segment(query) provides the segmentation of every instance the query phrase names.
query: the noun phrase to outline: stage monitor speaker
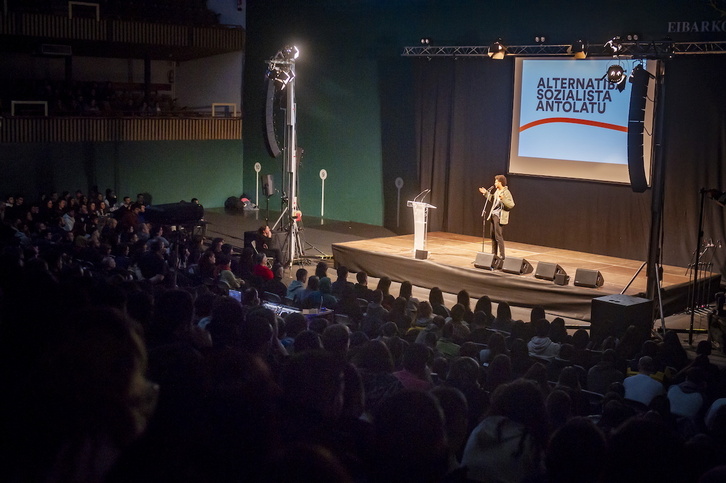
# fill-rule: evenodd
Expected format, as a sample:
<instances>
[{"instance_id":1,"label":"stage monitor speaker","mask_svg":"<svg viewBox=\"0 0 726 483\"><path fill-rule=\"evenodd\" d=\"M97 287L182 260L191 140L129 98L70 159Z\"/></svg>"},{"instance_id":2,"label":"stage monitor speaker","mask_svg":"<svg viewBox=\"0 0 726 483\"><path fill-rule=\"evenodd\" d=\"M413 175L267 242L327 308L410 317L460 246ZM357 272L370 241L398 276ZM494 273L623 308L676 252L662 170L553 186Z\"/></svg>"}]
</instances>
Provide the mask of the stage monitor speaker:
<instances>
[{"instance_id":1,"label":"stage monitor speaker","mask_svg":"<svg viewBox=\"0 0 726 483\"><path fill-rule=\"evenodd\" d=\"M176 203L147 206L144 213L144 217L147 222L166 225L183 225L200 222L204 215L204 210L202 206L198 204L189 202Z\"/></svg>"},{"instance_id":2,"label":"stage monitor speaker","mask_svg":"<svg viewBox=\"0 0 726 483\"><path fill-rule=\"evenodd\" d=\"M557 274L561 273L566 275L566 273L562 267L555 263L545 262L538 262L535 272L535 278L552 281L554 281Z\"/></svg>"},{"instance_id":3,"label":"stage monitor speaker","mask_svg":"<svg viewBox=\"0 0 726 483\"><path fill-rule=\"evenodd\" d=\"M502 267L502 260L494 254L488 253L478 252L475 259L474 264L476 268L486 269L490 270L499 269Z\"/></svg>"},{"instance_id":4,"label":"stage monitor speaker","mask_svg":"<svg viewBox=\"0 0 726 483\"><path fill-rule=\"evenodd\" d=\"M273 195L275 190L274 189L274 176L270 174L267 174L264 179L263 184L264 195L268 197Z\"/></svg>"},{"instance_id":5,"label":"stage monitor speaker","mask_svg":"<svg viewBox=\"0 0 726 483\"><path fill-rule=\"evenodd\" d=\"M415 250L415 258L417 259L424 260L428 258L428 251L426 250Z\"/></svg>"},{"instance_id":6,"label":"stage monitor speaker","mask_svg":"<svg viewBox=\"0 0 726 483\"><path fill-rule=\"evenodd\" d=\"M578 268L575 275L574 284L576 286L580 286L592 288L596 288L600 287L604 284L604 280L602 274L597 270Z\"/></svg>"},{"instance_id":7,"label":"stage monitor speaker","mask_svg":"<svg viewBox=\"0 0 726 483\"><path fill-rule=\"evenodd\" d=\"M520 274L528 274L532 272L535 268L526 260L521 258L509 257L504 259L502 267L502 271L507 273Z\"/></svg>"},{"instance_id":8,"label":"stage monitor speaker","mask_svg":"<svg viewBox=\"0 0 726 483\"><path fill-rule=\"evenodd\" d=\"M616 294L593 298L591 305L591 323L590 334L592 339L600 341L609 336L622 337L628 327L632 325L636 327L637 340L641 342L649 338L653 327L653 304L652 300L620 294Z\"/></svg>"}]
</instances>

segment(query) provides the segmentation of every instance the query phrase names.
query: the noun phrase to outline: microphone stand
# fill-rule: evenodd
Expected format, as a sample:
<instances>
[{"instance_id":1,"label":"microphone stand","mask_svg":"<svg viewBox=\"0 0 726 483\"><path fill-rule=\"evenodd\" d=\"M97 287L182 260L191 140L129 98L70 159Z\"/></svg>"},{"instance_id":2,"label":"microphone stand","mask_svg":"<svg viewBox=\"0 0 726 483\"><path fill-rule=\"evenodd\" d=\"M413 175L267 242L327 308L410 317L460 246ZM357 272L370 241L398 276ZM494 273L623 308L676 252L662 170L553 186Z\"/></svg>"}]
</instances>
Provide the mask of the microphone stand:
<instances>
[{"instance_id":1,"label":"microphone stand","mask_svg":"<svg viewBox=\"0 0 726 483\"><path fill-rule=\"evenodd\" d=\"M484 252L485 248L486 223L487 219L486 214L487 207L489 202L489 197L485 195L485 203L481 213L482 221L482 247L481 251ZM487 191L491 196L491 187Z\"/></svg>"}]
</instances>

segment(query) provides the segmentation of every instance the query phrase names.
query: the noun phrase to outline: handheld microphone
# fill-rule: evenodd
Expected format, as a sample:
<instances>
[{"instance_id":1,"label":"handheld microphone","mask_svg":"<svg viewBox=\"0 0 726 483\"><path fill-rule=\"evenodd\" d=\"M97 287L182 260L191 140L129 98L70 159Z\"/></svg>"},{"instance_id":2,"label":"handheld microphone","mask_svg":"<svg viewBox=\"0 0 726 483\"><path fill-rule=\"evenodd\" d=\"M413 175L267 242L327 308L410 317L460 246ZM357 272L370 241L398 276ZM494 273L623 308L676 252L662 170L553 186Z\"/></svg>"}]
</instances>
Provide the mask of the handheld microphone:
<instances>
[{"instance_id":1,"label":"handheld microphone","mask_svg":"<svg viewBox=\"0 0 726 483\"><path fill-rule=\"evenodd\" d=\"M487 190L490 191L496 187L493 185Z\"/></svg>"}]
</instances>

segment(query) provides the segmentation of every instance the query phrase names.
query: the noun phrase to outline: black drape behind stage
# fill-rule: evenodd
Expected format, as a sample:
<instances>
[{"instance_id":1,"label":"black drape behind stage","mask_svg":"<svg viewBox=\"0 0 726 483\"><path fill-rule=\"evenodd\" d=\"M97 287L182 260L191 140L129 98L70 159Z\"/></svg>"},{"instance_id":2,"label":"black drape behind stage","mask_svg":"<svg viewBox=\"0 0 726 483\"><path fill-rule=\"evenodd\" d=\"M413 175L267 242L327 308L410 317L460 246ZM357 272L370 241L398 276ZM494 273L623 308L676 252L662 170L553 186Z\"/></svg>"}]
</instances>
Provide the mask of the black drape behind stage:
<instances>
[{"instance_id":1,"label":"black drape behind stage","mask_svg":"<svg viewBox=\"0 0 726 483\"><path fill-rule=\"evenodd\" d=\"M431 188L430 202L439 208L430 212L429 231L444 231L481 236L483 198L476 188L492 186L495 174L506 173L511 133L514 64L511 58L500 61L478 58L414 59L417 139L421 189ZM726 55L679 57L667 61L665 80L666 84L665 121L665 205L663 227L663 264L687 266L695 248L699 209L699 188L704 187L726 190L726 91L722 87ZM632 192L629 186L604 183L510 175L508 181L516 203L505 232L505 239L521 242L646 261L650 222L651 189L641 194ZM710 201L705 208L704 237L724 241L726 211ZM724 274L725 248L716 251L715 271Z\"/></svg>"}]
</instances>

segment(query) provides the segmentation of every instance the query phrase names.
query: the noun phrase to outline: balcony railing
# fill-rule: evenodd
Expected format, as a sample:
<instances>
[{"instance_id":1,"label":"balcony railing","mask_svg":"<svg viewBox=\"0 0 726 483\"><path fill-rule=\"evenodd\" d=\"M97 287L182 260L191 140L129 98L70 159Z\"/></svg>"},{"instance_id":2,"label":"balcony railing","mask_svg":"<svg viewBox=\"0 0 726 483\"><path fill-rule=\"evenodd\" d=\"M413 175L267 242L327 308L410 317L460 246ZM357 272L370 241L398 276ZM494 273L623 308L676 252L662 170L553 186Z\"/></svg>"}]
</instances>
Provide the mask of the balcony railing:
<instances>
[{"instance_id":1,"label":"balcony railing","mask_svg":"<svg viewBox=\"0 0 726 483\"><path fill-rule=\"evenodd\" d=\"M244 50L244 30L240 26L219 25L207 27L201 26L165 24L112 19L74 18L52 15L11 12L5 16L0 9L0 35L35 37L42 39L54 39L58 41L83 41L166 46L175 48L184 47L190 48L195 47L221 52Z\"/></svg>"},{"instance_id":2,"label":"balcony railing","mask_svg":"<svg viewBox=\"0 0 726 483\"><path fill-rule=\"evenodd\" d=\"M190 118L170 117L129 118L47 117L12 117L0 119L0 143L41 143L74 142L164 141L195 140L235 140L242 139L242 121L240 117Z\"/></svg>"}]
</instances>

